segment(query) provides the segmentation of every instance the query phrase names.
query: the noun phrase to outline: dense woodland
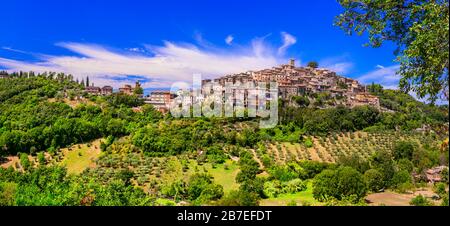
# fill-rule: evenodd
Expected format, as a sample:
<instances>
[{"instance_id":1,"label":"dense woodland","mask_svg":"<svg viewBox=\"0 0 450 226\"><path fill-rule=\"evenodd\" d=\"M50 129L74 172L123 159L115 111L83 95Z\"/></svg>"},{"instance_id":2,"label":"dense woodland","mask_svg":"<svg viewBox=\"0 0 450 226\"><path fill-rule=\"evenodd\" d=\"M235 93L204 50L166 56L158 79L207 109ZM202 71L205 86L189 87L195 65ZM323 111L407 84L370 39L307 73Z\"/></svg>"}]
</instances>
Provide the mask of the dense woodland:
<instances>
[{"instance_id":1,"label":"dense woodland","mask_svg":"<svg viewBox=\"0 0 450 226\"><path fill-rule=\"evenodd\" d=\"M391 151L382 150L375 152L366 160L357 156L342 156L335 164L310 161L291 161L284 164L278 164L266 158L261 167L249 150L263 151L265 142L290 142L310 146L309 136L327 137L340 132L359 131L373 132L396 131L412 132L424 126L431 128L435 140L442 141L448 134L448 106L436 106L422 103L401 91L385 90L379 85L373 83L368 90L380 97L383 112L368 106L349 108L342 106L322 108L307 103L311 97L296 97L292 100L297 106L281 102L279 107L280 123L276 128L259 130L256 118L207 118L177 119L161 114L135 96L116 94L108 96L89 96L82 91L83 87L69 75L53 73L40 74L19 72L0 79L0 157L20 156L22 171L0 168L0 205L157 205L157 198L162 197L177 201L185 201L193 205L257 205L261 199L302 191L306 189L308 181L312 183L314 198L329 205L364 205L363 199L368 193L388 189L405 191L421 185L422 181L412 176L432 167L440 165L448 165L448 146L444 151L434 143L419 144L412 141L399 141ZM135 172L124 167L117 168L106 178L101 170L87 170L78 175L69 175L64 167L46 163L43 153L57 155L60 149L89 141L105 137L101 144L102 159L119 153L142 153L145 158L151 159L174 156L189 156L199 163L221 164L237 156L239 171L236 177L239 188L225 194L222 186L214 182L214 178L206 172L197 172L184 179L168 183L142 186L135 182ZM444 183L436 185L444 205L448 205L448 177ZM28 160L27 155L36 156L40 164L34 165ZM430 204L418 198L415 202L418 206ZM71 106L70 101L80 104ZM267 176L260 176L263 171Z\"/></svg>"}]
</instances>

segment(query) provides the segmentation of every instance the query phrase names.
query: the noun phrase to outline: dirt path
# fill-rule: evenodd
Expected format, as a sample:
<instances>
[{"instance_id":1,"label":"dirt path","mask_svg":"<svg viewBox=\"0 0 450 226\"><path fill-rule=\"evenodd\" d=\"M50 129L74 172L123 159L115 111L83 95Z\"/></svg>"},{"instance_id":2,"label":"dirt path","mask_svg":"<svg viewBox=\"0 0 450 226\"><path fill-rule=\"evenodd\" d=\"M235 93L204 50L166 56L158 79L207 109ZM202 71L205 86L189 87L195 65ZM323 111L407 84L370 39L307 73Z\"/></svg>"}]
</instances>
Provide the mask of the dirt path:
<instances>
[{"instance_id":1,"label":"dirt path","mask_svg":"<svg viewBox=\"0 0 450 226\"><path fill-rule=\"evenodd\" d=\"M369 205L377 206L381 205L392 206L410 206L409 202L415 197L419 195L422 195L428 198L431 198L434 194L434 193L431 188L424 188L413 193L403 194L397 193L392 191L388 191L380 193L374 193L367 196L366 199ZM439 205L439 201L432 201L436 204L434 205Z\"/></svg>"},{"instance_id":2,"label":"dirt path","mask_svg":"<svg viewBox=\"0 0 450 226\"><path fill-rule=\"evenodd\" d=\"M0 166L3 168L7 168L11 166L15 169L16 169L16 163L20 162L18 157L16 156L7 156L9 157L5 157L2 161Z\"/></svg>"}]
</instances>

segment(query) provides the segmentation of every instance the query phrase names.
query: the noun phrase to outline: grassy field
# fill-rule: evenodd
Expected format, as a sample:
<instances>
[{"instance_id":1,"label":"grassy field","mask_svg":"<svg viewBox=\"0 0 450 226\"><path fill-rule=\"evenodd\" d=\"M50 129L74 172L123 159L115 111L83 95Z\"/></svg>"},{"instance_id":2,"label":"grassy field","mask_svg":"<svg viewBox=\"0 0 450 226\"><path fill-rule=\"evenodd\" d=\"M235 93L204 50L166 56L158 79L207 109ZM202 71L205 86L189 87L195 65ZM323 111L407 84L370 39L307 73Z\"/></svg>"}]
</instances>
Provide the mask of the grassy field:
<instances>
[{"instance_id":1,"label":"grassy field","mask_svg":"<svg viewBox=\"0 0 450 226\"><path fill-rule=\"evenodd\" d=\"M101 152L100 147L100 140L96 140L90 144L83 144L75 145L69 148L62 149L62 154L63 152L64 157L60 164L66 166L69 174L79 174L84 170L89 167L95 167L95 159L97 159Z\"/></svg>"},{"instance_id":2,"label":"grassy field","mask_svg":"<svg viewBox=\"0 0 450 226\"><path fill-rule=\"evenodd\" d=\"M261 200L260 205L263 206L285 206L289 203L293 201L295 201L297 206L304 205L320 205L322 204L313 198L312 189L312 183L310 180L307 184L307 189L304 191L293 194L282 194L275 198L270 198Z\"/></svg>"},{"instance_id":3,"label":"grassy field","mask_svg":"<svg viewBox=\"0 0 450 226\"><path fill-rule=\"evenodd\" d=\"M214 178L215 183L222 185L224 189L224 192L227 193L232 190L235 190L239 188L239 184L236 183L235 178L239 170L237 163L231 160L227 160L225 164L218 165L216 168L210 168L209 172ZM229 166L227 167L229 168L225 169L225 165Z\"/></svg>"}]
</instances>

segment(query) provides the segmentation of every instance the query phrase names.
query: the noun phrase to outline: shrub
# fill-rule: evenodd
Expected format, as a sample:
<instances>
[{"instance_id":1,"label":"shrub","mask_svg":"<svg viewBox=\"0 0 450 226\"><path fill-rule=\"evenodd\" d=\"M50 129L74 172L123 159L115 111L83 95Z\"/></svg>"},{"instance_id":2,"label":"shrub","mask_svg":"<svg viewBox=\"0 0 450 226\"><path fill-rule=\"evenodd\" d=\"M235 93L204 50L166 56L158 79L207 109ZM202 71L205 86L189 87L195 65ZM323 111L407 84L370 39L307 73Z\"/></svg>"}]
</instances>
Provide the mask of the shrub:
<instances>
[{"instance_id":1,"label":"shrub","mask_svg":"<svg viewBox=\"0 0 450 226\"><path fill-rule=\"evenodd\" d=\"M410 205L419 206L432 206L432 203L423 196L421 195L419 195L417 196L412 199L411 198Z\"/></svg>"},{"instance_id":2,"label":"shrub","mask_svg":"<svg viewBox=\"0 0 450 226\"><path fill-rule=\"evenodd\" d=\"M297 206L297 202L294 200L290 200L287 204L287 206Z\"/></svg>"},{"instance_id":3,"label":"shrub","mask_svg":"<svg viewBox=\"0 0 450 226\"><path fill-rule=\"evenodd\" d=\"M412 177L409 172L405 170L402 170L395 173L394 176L391 181L391 186L395 188L397 188L401 185L405 183L412 183Z\"/></svg>"},{"instance_id":4,"label":"shrub","mask_svg":"<svg viewBox=\"0 0 450 226\"><path fill-rule=\"evenodd\" d=\"M281 192L281 183L277 180L273 180L275 181L268 181L264 183L264 189L263 191L265 196L269 198L274 198L278 197L278 196Z\"/></svg>"},{"instance_id":5,"label":"shrub","mask_svg":"<svg viewBox=\"0 0 450 226\"><path fill-rule=\"evenodd\" d=\"M282 184L282 192L285 193L289 193L291 194L303 191L307 189L306 183L300 179L297 178L289 181Z\"/></svg>"},{"instance_id":6,"label":"shrub","mask_svg":"<svg viewBox=\"0 0 450 226\"><path fill-rule=\"evenodd\" d=\"M31 165L31 162L30 162L27 154L25 153L21 153L20 156L20 162L21 166L25 169L23 170L27 170Z\"/></svg>"},{"instance_id":7,"label":"shrub","mask_svg":"<svg viewBox=\"0 0 450 226\"><path fill-rule=\"evenodd\" d=\"M357 202L363 198L367 193L367 189L366 184L363 177L361 173L354 169L350 167L340 167L335 170L328 169L323 171L314 178L313 187L313 194L314 198L320 201L326 201L332 199L342 200L351 197L354 202Z\"/></svg>"},{"instance_id":8,"label":"shrub","mask_svg":"<svg viewBox=\"0 0 450 226\"><path fill-rule=\"evenodd\" d=\"M39 152L37 155L37 157L39 164L40 165L42 166L46 164L46 161L45 156L43 152Z\"/></svg>"},{"instance_id":9,"label":"shrub","mask_svg":"<svg viewBox=\"0 0 450 226\"><path fill-rule=\"evenodd\" d=\"M367 185L369 190L373 192L377 192L381 190L384 186L383 178L383 174L377 170L375 169L368 169L364 174L364 179Z\"/></svg>"},{"instance_id":10,"label":"shrub","mask_svg":"<svg viewBox=\"0 0 450 226\"><path fill-rule=\"evenodd\" d=\"M304 142L305 147L309 148L313 147L313 143L311 139L312 138L306 138Z\"/></svg>"}]
</instances>

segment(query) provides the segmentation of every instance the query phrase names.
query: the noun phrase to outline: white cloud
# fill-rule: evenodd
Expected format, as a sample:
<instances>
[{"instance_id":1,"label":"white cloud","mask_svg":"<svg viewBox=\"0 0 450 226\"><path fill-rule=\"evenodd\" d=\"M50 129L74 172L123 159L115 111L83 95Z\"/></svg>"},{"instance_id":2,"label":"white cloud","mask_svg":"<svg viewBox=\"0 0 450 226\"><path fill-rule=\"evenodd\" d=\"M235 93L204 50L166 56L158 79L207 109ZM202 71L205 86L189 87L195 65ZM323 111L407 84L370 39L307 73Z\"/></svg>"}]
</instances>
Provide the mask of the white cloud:
<instances>
[{"instance_id":1,"label":"white cloud","mask_svg":"<svg viewBox=\"0 0 450 226\"><path fill-rule=\"evenodd\" d=\"M0 57L0 65L11 71L34 71L38 72L51 71L70 73L80 80L86 76L90 76L91 80L97 85L111 85L116 88L125 83L129 83L133 81L127 81L127 75L139 75L150 81L144 83L144 88L152 87L160 85L169 85L173 82L178 81L191 82L193 74L198 73L204 78L210 78L228 74L268 68L288 61L277 56L276 51L264 42L264 38L257 38L252 41L250 46L233 48L234 49L200 48L196 45L175 43L166 41L162 46L145 46L147 54L143 54L132 50L125 51L109 49L101 45L66 42L57 44L57 45L81 56L60 56L38 55L39 62L29 62L13 60Z\"/></svg>"},{"instance_id":2,"label":"white cloud","mask_svg":"<svg viewBox=\"0 0 450 226\"><path fill-rule=\"evenodd\" d=\"M365 84L369 84L373 82L380 84L386 89L398 89L398 85L400 78L400 76L396 74L396 73L400 67L399 65L395 65L387 67L381 66L382 65L377 65L377 69L363 75L356 79Z\"/></svg>"},{"instance_id":3,"label":"white cloud","mask_svg":"<svg viewBox=\"0 0 450 226\"><path fill-rule=\"evenodd\" d=\"M226 44L231 45L232 45L233 39L234 41L234 36L230 35L228 35L225 39Z\"/></svg>"},{"instance_id":4,"label":"white cloud","mask_svg":"<svg viewBox=\"0 0 450 226\"><path fill-rule=\"evenodd\" d=\"M278 48L278 54L280 55L284 55L286 51L290 46L294 45L297 41L296 37L286 32L281 32L281 35L283 40L283 44L282 46Z\"/></svg>"},{"instance_id":5,"label":"white cloud","mask_svg":"<svg viewBox=\"0 0 450 226\"><path fill-rule=\"evenodd\" d=\"M348 73L353 69L354 65L348 58L349 58L346 54L342 56L332 57L324 59L319 62L319 67L324 68L326 68L336 72L338 74L344 75Z\"/></svg>"}]
</instances>

